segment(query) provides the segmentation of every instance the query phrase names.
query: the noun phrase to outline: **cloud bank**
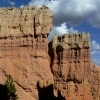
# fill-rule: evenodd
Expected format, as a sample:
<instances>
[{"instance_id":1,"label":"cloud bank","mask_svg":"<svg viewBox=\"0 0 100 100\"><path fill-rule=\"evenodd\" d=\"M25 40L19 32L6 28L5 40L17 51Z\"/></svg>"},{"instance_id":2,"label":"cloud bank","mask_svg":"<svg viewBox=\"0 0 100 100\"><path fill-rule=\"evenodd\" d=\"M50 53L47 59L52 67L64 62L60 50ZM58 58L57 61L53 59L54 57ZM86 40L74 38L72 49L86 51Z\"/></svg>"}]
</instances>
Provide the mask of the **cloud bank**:
<instances>
[{"instance_id":1,"label":"cloud bank","mask_svg":"<svg viewBox=\"0 0 100 100\"><path fill-rule=\"evenodd\" d=\"M91 40L91 51L90 49L91 52L89 53L94 54L100 54L100 45L97 43L96 42L94 39L92 42Z\"/></svg>"},{"instance_id":2,"label":"cloud bank","mask_svg":"<svg viewBox=\"0 0 100 100\"><path fill-rule=\"evenodd\" d=\"M91 50L98 50L99 49L100 51L100 45L97 43L96 42L94 39L91 43Z\"/></svg>"},{"instance_id":3,"label":"cloud bank","mask_svg":"<svg viewBox=\"0 0 100 100\"><path fill-rule=\"evenodd\" d=\"M31 0L29 3L29 5L37 5L39 7L43 5L46 5L52 10L53 14L53 25L56 26L57 26L65 22L70 23L72 25L76 25L80 24L84 21L87 20L92 26L96 27L100 27L100 8L99 3L100 5L100 0L40 0L42 1L38 0Z\"/></svg>"},{"instance_id":4,"label":"cloud bank","mask_svg":"<svg viewBox=\"0 0 100 100\"><path fill-rule=\"evenodd\" d=\"M59 26L54 26L51 31L49 37L48 36L49 42L51 40L53 35L56 34L61 35L67 33L78 33L78 31L73 29L73 28L68 29L66 25L66 23L64 23Z\"/></svg>"},{"instance_id":5,"label":"cloud bank","mask_svg":"<svg viewBox=\"0 0 100 100\"><path fill-rule=\"evenodd\" d=\"M94 64L96 64L100 66L100 57L99 59L100 53L100 44L99 44L94 40L92 41L91 42L91 47L90 52L91 56L93 59Z\"/></svg>"}]
</instances>

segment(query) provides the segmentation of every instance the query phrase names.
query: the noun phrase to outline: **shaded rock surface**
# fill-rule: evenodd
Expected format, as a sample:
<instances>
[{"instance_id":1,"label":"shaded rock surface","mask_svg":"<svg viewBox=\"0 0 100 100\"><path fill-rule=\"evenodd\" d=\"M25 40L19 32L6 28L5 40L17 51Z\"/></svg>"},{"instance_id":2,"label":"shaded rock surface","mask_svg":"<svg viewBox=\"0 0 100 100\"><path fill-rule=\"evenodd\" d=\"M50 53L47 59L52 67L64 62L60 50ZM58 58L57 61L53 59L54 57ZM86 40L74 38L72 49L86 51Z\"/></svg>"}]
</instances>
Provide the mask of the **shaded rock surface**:
<instances>
[{"instance_id":1,"label":"shaded rock surface","mask_svg":"<svg viewBox=\"0 0 100 100\"><path fill-rule=\"evenodd\" d=\"M14 80L14 84L16 85L18 97L19 97L19 100L74 100L100 100L100 79L99 81L100 73L100 68L92 63L92 61L90 57L90 37L88 33L76 34L65 34L61 36L54 35L51 42L48 43L48 36L52 27L52 14L48 7L44 6L41 7L41 8L26 6L25 7L19 8L0 8L0 77L0 84L4 84L6 80L6 75L11 74Z\"/></svg>"}]
</instances>

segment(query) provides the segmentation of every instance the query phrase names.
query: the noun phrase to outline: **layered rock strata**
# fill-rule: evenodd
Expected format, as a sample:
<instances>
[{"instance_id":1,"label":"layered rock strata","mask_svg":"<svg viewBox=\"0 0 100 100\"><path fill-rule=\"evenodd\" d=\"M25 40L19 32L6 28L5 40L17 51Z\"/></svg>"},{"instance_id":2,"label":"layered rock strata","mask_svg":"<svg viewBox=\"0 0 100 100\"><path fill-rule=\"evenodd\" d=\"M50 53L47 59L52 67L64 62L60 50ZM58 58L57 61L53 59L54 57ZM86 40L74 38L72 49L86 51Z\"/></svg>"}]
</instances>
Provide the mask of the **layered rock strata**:
<instances>
[{"instance_id":1,"label":"layered rock strata","mask_svg":"<svg viewBox=\"0 0 100 100\"><path fill-rule=\"evenodd\" d=\"M44 6L41 7L41 8L27 6L20 8L0 8L0 77L0 84L4 84L6 80L6 75L10 74L13 78L17 89L17 93L19 98L19 100L100 100L100 91L99 93L100 87L100 79L99 81L100 73L100 68L93 64L90 55L90 37L88 33L76 34L65 34L61 36L54 35L51 42L49 44L48 41L48 36L52 27L52 14L48 7Z\"/></svg>"},{"instance_id":2,"label":"layered rock strata","mask_svg":"<svg viewBox=\"0 0 100 100\"><path fill-rule=\"evenodd\" d=\"M84 33L84 32L81 34L65 34L61 36L54 35L51 44L52 44L52 48L50 52L51 58L51 68L54 78L54 91L55 95L57 95L57 92L60 91L62 95L67 99L65 100L98 100L100 99L99 95L100 96L99 92L100 86L100 82L99 78L100 74L100 68L96 67L92 62L90 55L90 38L89 33Z\"/></svg>"},{"instance_id":3,"label":"layered rock strata","mask_svg":"<svg viewBox=\"0 0 100 100\"><path fill-rule=\"evenodd\" d=\"M53 80L53 76L50 69L50 58L48 54L48 40L47 38L52 27L52 14L48 7L44 6L41 7L41 8L26 6L25 7L19 8L0 8L0 73L1 77L0 84L4 84L4 83L6 79L6 75L10 74L13 78L17 89L17 93L19 98L19 100L35 100L39 99L38 94L37 83L38 81L43 79L48 80Z\"/></svg>"}]
</instances>

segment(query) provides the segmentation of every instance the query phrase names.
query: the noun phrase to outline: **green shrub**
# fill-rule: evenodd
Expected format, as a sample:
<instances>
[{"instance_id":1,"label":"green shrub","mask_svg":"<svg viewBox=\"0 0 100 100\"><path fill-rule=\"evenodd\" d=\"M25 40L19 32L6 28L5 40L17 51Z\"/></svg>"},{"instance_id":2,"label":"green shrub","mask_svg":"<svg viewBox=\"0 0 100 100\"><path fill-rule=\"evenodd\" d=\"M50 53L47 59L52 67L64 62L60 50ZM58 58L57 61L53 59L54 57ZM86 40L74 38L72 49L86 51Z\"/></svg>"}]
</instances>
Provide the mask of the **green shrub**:
<instances>
[{"instance_id":1,"label":"green shrub","mask_svg":"<svg viewBox=\"0 0 100 100\"><path fill-rule=\"evenodd\" d=\"M16 89L14 83L13 84L13 79L11 75L7 75L7 81L5 83L6 89L8 96L9 100L17 100L18 98L16 93Z\"/></svg>"}]
</instances>

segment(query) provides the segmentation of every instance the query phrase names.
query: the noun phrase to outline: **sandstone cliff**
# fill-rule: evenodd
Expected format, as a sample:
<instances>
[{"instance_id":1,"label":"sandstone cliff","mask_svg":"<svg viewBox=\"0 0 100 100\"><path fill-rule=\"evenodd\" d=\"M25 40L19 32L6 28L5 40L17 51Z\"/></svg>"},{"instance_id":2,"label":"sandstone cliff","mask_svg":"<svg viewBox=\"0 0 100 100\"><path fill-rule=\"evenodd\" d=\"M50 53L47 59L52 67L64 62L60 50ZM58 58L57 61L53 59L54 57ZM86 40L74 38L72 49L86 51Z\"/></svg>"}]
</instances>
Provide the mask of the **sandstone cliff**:
<instances>
[{"instance_id":1,"label":"sandstone cliff","mask_svg":"<svg viewBox=\"0 0 100 100\"><path fill-rule=\"evenodd\" d=\"M99 86L100 81L99 79L100 73L100 68L94 65L90 57L90 37L88 33L76 34L65 34L61 36L54 35L53 39L49 44L48 41L48 36L52 27L52 14L48 7L44 6L41 7L41 8L26 6L25 7L19 8L0 8L0 77L1 75L0 84L4 84L4 83L6 79L6 75L11 74L14 80L14 84L16 85L18 97L19 97L19 100L100 100L100 91L99 93L100 85Z\"/></svg>"},{"instance_id":2,"label":"sandstone cliff","mask_svg":"<svg viewBox=\"0 0 100 100\"><path fill-rule=\"evenodd\" d=\"M84 33L84 32L81 34L65 34L61 36L54 35L51 43L50 44L52 48L53 49L50 49L49 53L51 57L51 68L54 78L54 87L55 93L56 95L58 91L60 91L62 95L67 99L65 100L98 100L100 99L100 95L99 91L100 87L100 79L99 81L100 73L100 68L96 66L92 63L92 61L90 57L90 38L89 33Z\"/></svg>"},{"instance_id":3,"label":"sandstone cliff","mask_svg":"<svg viewBox=\"0 0 100 100\"><path fill-rule=\"evenodd\" d=\"M17 92L19 99L20 100L35 100L39 99L38 96L37 82L40 80L44 79L47 80L53 80L53 76L50 69L50 58L48 54L48 40L47 38L50 31L52 27L52 14L48 7L44 6L41 7L41 8L26 6L22 8L0 8L0 76L1 74L0 84L2 84L5 82L6 78L5 76L9 74L11 74L14 80L15 84L17 88Z\"/></svg>"}]
</instances>

